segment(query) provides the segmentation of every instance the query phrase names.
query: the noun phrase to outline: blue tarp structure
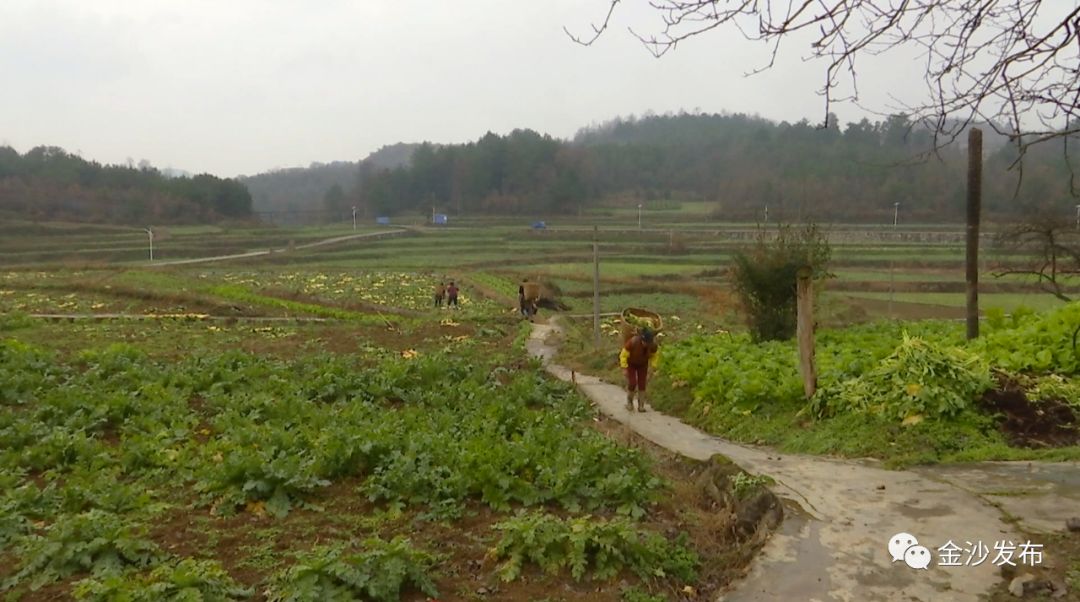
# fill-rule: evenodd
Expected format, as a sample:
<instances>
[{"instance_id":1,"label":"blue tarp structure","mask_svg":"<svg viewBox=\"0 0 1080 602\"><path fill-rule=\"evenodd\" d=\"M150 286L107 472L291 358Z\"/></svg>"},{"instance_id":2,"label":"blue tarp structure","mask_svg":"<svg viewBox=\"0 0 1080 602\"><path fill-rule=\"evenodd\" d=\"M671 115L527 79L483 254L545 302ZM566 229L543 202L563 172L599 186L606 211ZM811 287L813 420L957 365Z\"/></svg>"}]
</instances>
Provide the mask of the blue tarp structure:
<instances>
[{"instance_id":1,"label":"blue tarp structure","mask_svg":"<svg viewBox=\"0 0 1080 602\"><path fill-rule=\"evenodd\" d=\"M377 217L375 222L379 225L389 225L390 223L390 218L388 217Z\"/></svg>"},{"instance_id":2,"label":"blue tarp structure","mask_svg":"<svg viewBox=\"0 0 1080 602\"><path fill-rule=\"evenodd\" d=\"M532 228L535 229L545 229L547 224L543 221L537 221L532 224Z\"/></svg>"},{"instance_id":3,"label":"blue tarp structure","mask_svg":"<svg viewBox=\"0 0 1080 602\"><path fill-rule=\"evenodd\" d=\"M433 218L433 223L437 225L446 225L448 219L446 214L435 214Z\"/></svg>"}]
</instances>

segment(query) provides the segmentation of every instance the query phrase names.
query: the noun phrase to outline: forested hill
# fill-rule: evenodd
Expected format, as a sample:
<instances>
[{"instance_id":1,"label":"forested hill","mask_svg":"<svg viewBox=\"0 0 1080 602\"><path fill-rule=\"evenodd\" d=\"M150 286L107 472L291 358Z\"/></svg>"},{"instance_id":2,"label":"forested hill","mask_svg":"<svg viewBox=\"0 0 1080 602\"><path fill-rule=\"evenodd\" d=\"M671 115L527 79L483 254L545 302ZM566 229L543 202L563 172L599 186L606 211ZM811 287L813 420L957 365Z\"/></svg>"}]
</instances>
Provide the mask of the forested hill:
<instances>
[{"instance_id":1,"label":"forested hill","mask_svg":"<svg viewBox=\"0 0 1080 602\"><path fill-rule=\"evenodd\" d=\"M11 147L0 146L0 217L30 219L150 225L172 223L203 223L229 219L245 219L251 215L251 198L246 188L237 181L208 175L169 178L145 163L138 167L101 164L87 160L56 147L37 147L21 155Z\"/></svg>"},{"instance_id":2,"label":"forested hill","mask_svg":"<svg viewBox=\"0 0 1080 602\"><path fill-rule=\"evenodd\" d=\"M581 130L570 142L519 129L504 136L489 133L475 142L459 145L423 145L416 149L410 166L369 175L358 190L357 200L371 212L429 211L434 204L452 211L542 214L576 212L584 206L630 204L653 200L697 200L713 202L717 219L754 219L766 204L779 219L880 220L900 202L909 218L929 220L961 220L964 213L966 154L962 138L926 161L911 160L932 146L931 135L900 116L841 125L834 115L825 129L803 120L795 124L736 114L681 114L619 119ZM1069 177L1060 141L1037 146L1024 160L1023 185L1015 199L1016 171L1008 172L1016 151L985 128L984 209L994 214L1018 213L1034 205L1069 206Z\"/></svg>"},{"instance_id":3,"label":"forested hill","mask_svg":"<svg viewBox=\"0 0 1080 602\"><path fill-rule=\"evenodd\" d=\"M341 212L352 205L352 195L356 189L359 181L368 170L389 169L407 165L416 144L398 143L381 148L360 161L339 161L328 163L314 163L307 167L279 169L239 178L252 194L255 211L261 212L293 212L298 214L328 210ZM292 221L305 221L299 218Z\"/></svg>"}]
</instances>

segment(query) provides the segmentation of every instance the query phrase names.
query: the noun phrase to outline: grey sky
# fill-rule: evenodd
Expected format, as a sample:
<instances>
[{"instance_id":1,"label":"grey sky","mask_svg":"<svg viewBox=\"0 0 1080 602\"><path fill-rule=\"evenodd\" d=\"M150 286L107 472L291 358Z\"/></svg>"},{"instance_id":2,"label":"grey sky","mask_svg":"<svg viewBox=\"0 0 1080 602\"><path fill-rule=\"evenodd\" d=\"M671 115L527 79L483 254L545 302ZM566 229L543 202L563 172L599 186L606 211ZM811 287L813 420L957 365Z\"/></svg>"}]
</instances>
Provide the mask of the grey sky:
<instances>
[{"instance_id":1,"label":"grey sky","mask_svg":"<svg viewBox=\"0 0 1080 602\"><path fill-rule=\"evenodd\" d=\"M230 176L322 161L359 159L382 145L402 141L464 142L490 131L504 133L521 126L565 138L584 125L622 115L695 109L755 113L777 120L822 119L821 63L803 63L807 43L792 39L773 71L746 79L743 74L767 61L767 49L723 31L698 36L662 59L654 59L625 28L656 29L657 17L642 0L623 3L614 28L589 49L570 42L561 27L583 33L606 12L607 0L398 0L394 1L294 0L5 0L0 8L0 141L23 152L39 144L57 145L103 162L147 159L154 164ZM887 92L922 90L920 64L892 55L861 66L860 91L863 104L887 109ZM837 106L842 124L865 115L852 105Z\"/></svg>"}]
</instances>

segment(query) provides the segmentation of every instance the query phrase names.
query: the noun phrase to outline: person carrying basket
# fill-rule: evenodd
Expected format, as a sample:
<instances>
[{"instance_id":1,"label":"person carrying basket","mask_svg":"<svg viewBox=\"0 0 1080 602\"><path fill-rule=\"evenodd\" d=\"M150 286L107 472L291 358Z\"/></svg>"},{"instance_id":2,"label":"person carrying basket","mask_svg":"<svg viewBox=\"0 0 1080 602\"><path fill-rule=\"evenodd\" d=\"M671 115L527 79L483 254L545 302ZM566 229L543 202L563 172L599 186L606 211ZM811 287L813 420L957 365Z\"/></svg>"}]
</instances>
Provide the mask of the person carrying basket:
<instances>
[{"instance_id":1,"label":"person carrying basket","mask_svg":"<svg viewBox=\"0 0 1080 602\"><path fill-rule=\"evenodd\" d=\"M658 350L654 332L648 327L644 327L639 332L628 338L624 344L619 356L620 366L625 370L627 381L627 396L626 409L632 412L634 408L634 401L636 396L638 412L646 412L646 404L645 393L649 368L655 364Z\"/></svg>"}]
</instances>

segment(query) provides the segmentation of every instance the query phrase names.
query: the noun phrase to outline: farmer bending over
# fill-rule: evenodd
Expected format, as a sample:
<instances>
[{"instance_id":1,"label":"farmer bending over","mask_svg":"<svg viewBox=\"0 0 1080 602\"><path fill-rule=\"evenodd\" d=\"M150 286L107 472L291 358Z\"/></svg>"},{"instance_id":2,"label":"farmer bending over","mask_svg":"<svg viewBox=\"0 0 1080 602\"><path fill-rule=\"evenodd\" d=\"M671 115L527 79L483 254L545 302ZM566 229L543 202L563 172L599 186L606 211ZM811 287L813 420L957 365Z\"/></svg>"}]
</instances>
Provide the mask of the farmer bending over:
<instances>
[{"instance_id":1,"label":"farmer bending over","mask_svg":"<svg viewBox=\"0 0 1080 602\"><path fill-rule=\"evenodd\" d=\"M626 341L620 354L620 366L625 369L628 383L626 409L632 412L634 408L634 400L636 395L639 412L646 412L645 392L649 367L654 363L658 349L653 332L648 328L644 328L639 332Z\"/></svg>"},{"instance_id":2,"label":"farmer bending over","mask_svg":"<svg viewBox=\"0 0 1080 602\"><path fill-rule=\"evenodd\" d=\"M527 280L523 280L519 287L518 296L519 294L519 312L524 316L532 320L532 318L537 312L537 306L536 299L527 296L526 289Z\"/></svg>"}]
</instances>

